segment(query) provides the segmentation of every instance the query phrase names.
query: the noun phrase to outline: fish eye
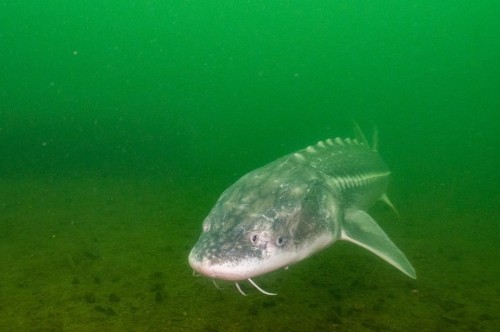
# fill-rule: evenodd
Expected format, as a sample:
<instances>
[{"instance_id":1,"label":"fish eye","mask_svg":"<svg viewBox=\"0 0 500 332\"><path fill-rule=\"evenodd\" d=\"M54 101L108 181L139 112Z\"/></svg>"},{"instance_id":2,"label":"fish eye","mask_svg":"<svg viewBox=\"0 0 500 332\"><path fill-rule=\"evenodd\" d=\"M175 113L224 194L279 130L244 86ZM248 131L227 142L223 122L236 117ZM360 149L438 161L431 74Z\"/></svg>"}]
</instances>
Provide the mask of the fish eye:
<instances>
[{"instance_id":1,"label":"fish eye","mask_svg":"<svg viewBox=\"0 0 500 332\"><path fill-rule=\"evenodd\" d=\"M283 237L284 236L279 236L276 240L276 244L277 246L281 246L283 245L285 241Z\"/></svg>"},{"instance_id":2,"label":"fish eye","mask_svg":"<svg viewBox=\"0 0 500 332\"><path fill-rule=\"evenodd\" d=\"M251 242L254 244L256 244L259 239L259 235L257 234L253 234L251 237Z\"/></svg>"}]
</instances>

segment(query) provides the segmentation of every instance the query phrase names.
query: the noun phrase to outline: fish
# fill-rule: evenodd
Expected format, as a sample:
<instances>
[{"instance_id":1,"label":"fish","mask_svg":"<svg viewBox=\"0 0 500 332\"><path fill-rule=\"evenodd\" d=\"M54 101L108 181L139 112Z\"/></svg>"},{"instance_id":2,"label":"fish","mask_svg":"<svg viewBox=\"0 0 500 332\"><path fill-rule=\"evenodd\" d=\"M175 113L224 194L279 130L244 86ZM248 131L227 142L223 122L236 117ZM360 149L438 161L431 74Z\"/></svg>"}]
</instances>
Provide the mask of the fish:
<instances>
[{"instance_id":1,"label":"fish","mask_svg":"<svg viewBox=\"0 0 500 332\"><path fill-rule=\"evenodd\" d=\"M337 138L320 141L301 150L284 156L243 176L223 192L203 222L201 235L189 254L188 261L194 273L211 278L214 282L218 279L235 282L236 288L244 295L238 281L247 280L265 295L277 295L260 288L252 278L263 275L299 262L340 240L351 242L373 253L411 278L416 279L415 269L404 254L390 239L366 210L378 200L382 200L397 212L387 196L386 191L391 173L377 150L376 143L371 148L361 131L357 138Z\"/></svg>"}]
</instances>

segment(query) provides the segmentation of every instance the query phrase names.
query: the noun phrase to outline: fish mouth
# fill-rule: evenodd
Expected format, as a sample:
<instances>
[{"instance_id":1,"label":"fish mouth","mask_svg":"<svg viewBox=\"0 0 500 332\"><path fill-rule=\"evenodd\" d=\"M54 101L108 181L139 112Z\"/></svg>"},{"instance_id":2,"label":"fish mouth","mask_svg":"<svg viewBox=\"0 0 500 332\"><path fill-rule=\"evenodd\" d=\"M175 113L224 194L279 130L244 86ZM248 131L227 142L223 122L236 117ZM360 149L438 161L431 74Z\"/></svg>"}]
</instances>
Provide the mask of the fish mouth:
<instances>
[{"instance_id":1,"label":"fish mouth","mask_svg":"<svg viewBox=\"0 0 500 332\"><path fill-rule=\"evenodd\" d=\"M245 280L271 272L288 265L288 261L283 261L277 257L273 257L276 259L264 259L256 257L248 257L242 260L212 260L205 258L200 259L193 254L189 254L189 263L191 267L195 272L210 278L231 281Z\"/></svg>"},{"instance_id":2,"label":"fish mouth","mask_svg":"<svg viewBox=\"0 0 500 332\"><path fill-rule=\"evenodd\" d=\"M192 253L191 253L188 260L191 267L195 272L210 278L232 281L246 280L246 279L261 275L271 271L276 270L277 267L268 265L266 261L254 257L241 260L218 260L220 259L213 260L206 258L201 259Z\"/></svg>"},{"instance_id":3,"label":"fish mouth","mask_svg":"<svg viewBox=\"0 0 500 332\"><path fill-rule=\"evenodd\" d=\"M193 255L189 255L189 262L194 271L206 276L212 278L215 286L219 289L220 288L215 281L215 279L220 279L234 282L237 289L242 295L246 296L247 294L243 291L238 282L242 280L248 280L257 290L266 295L274 296L278 294L269 292L261 288L256 282L251 279L251 275L247 274L235 273L235 269L227 270L227 268L222 270L218 268L222 265L213 265L209 259L205 259L200 262L193 259Z\"/></svg>"},{"instance_id":4,"label":"fish mouth","mask_svg":"<svg viewBox=\"0 0 500 332\"><path fill-rule=\"evenodd\" d=\"M245 268L239 264L236 264L228 262L224 264L218 264L208 259L204 259L200 261L193 259L190 255L189 262L192 269L196 272L207 277L215 279L219 279L231 281L245 280L254 276L262 274L257 272L255 268L250 268L250 264L247 268Z\"/></svg>"}]
</instances>

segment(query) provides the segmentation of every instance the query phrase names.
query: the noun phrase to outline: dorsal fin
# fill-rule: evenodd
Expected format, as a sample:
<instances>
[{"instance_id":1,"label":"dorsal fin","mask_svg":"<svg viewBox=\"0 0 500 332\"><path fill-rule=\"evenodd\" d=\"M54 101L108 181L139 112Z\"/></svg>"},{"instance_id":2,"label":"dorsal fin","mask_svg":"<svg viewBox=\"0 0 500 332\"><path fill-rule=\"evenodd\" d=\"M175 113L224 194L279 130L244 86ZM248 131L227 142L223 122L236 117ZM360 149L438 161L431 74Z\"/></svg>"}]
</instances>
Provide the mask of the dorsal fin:
<instances>
[{"instance_id":1,"label":"dorsal fin","mask_svg":"<svg viewBox=\"0 0 500 332\"><path fill-rule=\"evenodd\" d=\"M372 144L370 145L366 137L362 131L358 123L354 120L353 119L354 128L356 137L361 143L366 145L366 146L371 148L374 152L378 151L378 128L375 126L373 133L372 140Z\"/></svg>"},{"instance_id":2,"label":"dorsal fin","mask_svg":"<svg viewBox=\"0 0 500 332\"><path fill-rule=\"evenodd\" d=\"M354 120L353 119L353 123L355 132L355 136L361 143L367 145L365 146L369 146L369 143L361 129L358 123Z\"/></svg>"}]
</instances>

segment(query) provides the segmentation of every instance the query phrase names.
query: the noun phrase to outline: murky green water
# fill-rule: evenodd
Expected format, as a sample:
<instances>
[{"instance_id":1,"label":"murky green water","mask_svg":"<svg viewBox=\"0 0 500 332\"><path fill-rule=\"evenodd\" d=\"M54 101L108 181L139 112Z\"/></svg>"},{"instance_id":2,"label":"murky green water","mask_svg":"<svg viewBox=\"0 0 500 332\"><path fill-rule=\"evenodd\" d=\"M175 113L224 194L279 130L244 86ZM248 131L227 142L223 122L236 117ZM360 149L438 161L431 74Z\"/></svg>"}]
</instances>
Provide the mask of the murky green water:
<instances>
[{"instance_id":1,"label":"murky green water","mask_svg":"<svg viewBox=\"0 0 500 332\"><path fill-rule=\"evenodd\" d=\"M494 331L500 324L499 166L500 92L500 6L497 1L415 1L411 2L349 1L210 1L54 1L0 1L0 256L0 329L8 331L269 331ZM208 279L192 277L186 258L201 230L201 223L220 193L243 174L285 154L328 137L351 137L353 118L368 132L378 126L380 152L395 175L388 192L401 214L401 221L382 203L369 211L415 266L419 279L412 281L376 257L352 245L342 242L292 267L257 278L261 286L280 295L268 298L246 284L247 298L240 295L231 283L220 283L221 291Z\"/></svg>"}]
</instances>

